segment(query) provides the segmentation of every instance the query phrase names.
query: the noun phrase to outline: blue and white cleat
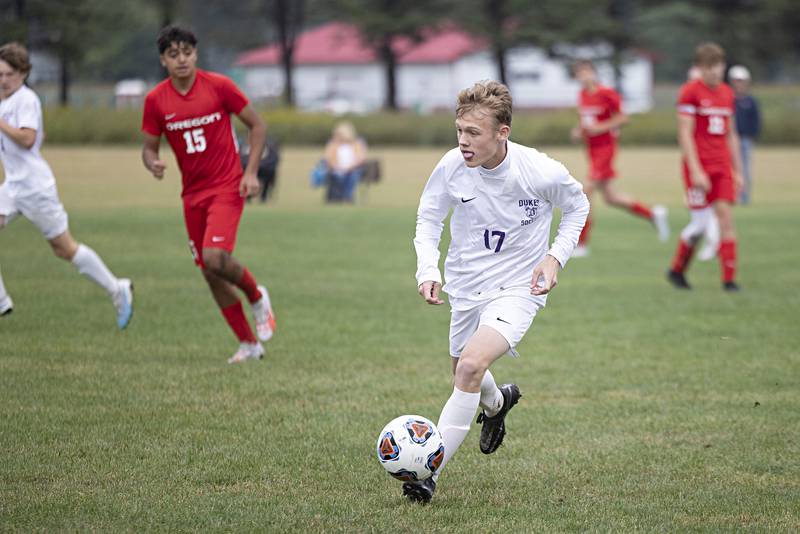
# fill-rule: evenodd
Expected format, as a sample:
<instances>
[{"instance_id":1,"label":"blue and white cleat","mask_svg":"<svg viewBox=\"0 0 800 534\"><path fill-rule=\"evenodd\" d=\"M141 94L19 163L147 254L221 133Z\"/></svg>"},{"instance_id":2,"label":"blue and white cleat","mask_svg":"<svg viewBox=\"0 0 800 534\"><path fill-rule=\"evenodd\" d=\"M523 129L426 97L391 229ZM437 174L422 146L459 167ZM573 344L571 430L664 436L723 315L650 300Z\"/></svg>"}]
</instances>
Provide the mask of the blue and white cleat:
<instances>
[{"instance_id":1,"label":"blue and white cleat","mask_svg":"<svg viewBox=\"0 0 800 534\"><path fill-rule=\"evenodd\" d=\"M117 312L117 325L120 330L124 330L131 321L133 312L133 285L130 279L123 278L119 280L119 288L116 295L112 299Z\"/></svg>"},{"instance_id":2,"label":"blue and white cleat","mask_svg":"<svg viewBox=\"0 0 800 534\"><path fill-rule=\"evenodd\" d=\"M7 295L0 300L0 317L10 314L13 310L13 300Z\"/></svg>"}]
</instances>

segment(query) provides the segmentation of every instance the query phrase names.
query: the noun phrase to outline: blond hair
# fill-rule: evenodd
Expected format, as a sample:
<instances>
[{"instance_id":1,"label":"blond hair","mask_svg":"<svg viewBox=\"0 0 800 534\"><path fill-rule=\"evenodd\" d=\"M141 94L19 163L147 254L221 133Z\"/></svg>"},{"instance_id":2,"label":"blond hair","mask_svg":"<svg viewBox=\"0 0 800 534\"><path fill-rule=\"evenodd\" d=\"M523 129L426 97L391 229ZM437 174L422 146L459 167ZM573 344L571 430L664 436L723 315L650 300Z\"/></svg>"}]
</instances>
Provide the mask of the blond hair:
<instances>
[{"instance_id":1,"label":"blond hair","mask_svg":"<svg viewBox=\"0 0 800 534\"><path fill-rule=\"evenodd\" d=\"M346 142L353 142L357 140L358 135L356 130L354 126L351 122L345 121L341 121L335 125L333 132L333 136L338 140Z\"/></svg>"},{"instance_id":2,"label":"blond hair","mask_svg":"<svg viewBox=\"0 0 800 534\"><path fill-rule=\"evenodd\" d=\"M481 108L489 112L498 124L510 126L512 117L512 98L508 87L501 83L494 81L481 81L476 83L472 87L461 90L457 96L456 109L456 116L461 117L465 114Z\"/></svg>"},{"instance_id":3,"label":"blond hair","mask_svg":"<svg viewBox=\"0 0 800 534\"><path fill-rule=\"evenodd\" d=\"M713 42L705 42L697 46L695 50L694 61L695 65L703 67L710 67L720 63L724 63L725 59L725 52L721 46Z\"/></svg>"}]
</instances>

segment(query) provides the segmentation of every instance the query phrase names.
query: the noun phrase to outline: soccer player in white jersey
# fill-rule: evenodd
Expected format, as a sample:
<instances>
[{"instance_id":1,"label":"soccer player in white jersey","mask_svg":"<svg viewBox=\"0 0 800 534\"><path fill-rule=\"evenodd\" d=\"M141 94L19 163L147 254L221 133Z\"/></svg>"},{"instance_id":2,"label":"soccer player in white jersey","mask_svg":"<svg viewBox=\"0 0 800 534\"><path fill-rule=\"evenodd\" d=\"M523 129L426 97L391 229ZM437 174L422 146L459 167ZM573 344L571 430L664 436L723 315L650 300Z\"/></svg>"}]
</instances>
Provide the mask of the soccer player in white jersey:
<instances>
[{"instance_id":1,"label":"soccer player in white jersey","mask_svg":"<svg viewBox=\"0 0 800 534\"><path fill-rule=\"evenodd\" d=\"M124 329L131 319L133 300L132 284L130 280L116 278L92 249L75 241L68 229L68 217L59 199L53 173L39 151L44 137L41 104L36 94L24 84L31 68L26 48L19 43L9 43L0 47L0 154L5 174L5 181L0 187L0 230L20 214L26 217L39 229L58 257L71 262L79 272L106 290L116 308L118 328ZM0 315L8 314L14 306L0 276Z\"/></svg>"},{"instance_id":2,"label":"soccer player in white jersey","mask_svg":"<svg viewBox=\"0 0 800 534\"><path fill-rule=\"evenodd\" d=\"M483 423L479 449L489 455L504 441L506 415L522 395L515 384L497 385L488 367L506 353L517 356L515 349L557 282L557 274L571 256L589 212L589 202L580 185L562 164L535 150L509 141L513 100L506 86L496 82L480 82L458 94L456 110L457 147L447 153L434 169L420 198L414 243L417 255L417 280L419 293L429 305L442 305L441 292L448 293L451 307L449 346L455 379L453 393L442 409L438 424L444 440L445 457L435 476L422 482L404 482L403 492L411 501L428 502L433 495L439 473L456 452L466 436L478 406L484 408L477 421ZM440 239L444 220L452 209L451 240L445 263L445 287L438 267ZM561 208L562 216L556 237L548 248L553 208Z\"/></svg>"}]
</instances>

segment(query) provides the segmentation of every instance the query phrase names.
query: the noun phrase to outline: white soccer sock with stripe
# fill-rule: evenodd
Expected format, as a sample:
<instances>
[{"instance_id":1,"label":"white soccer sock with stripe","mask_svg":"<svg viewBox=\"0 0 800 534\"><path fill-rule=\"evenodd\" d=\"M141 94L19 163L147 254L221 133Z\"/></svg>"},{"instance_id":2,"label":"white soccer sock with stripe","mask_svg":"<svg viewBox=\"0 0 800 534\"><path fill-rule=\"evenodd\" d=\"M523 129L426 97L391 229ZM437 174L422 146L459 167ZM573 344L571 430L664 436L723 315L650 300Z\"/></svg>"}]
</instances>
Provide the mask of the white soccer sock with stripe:
<instances>
[{"instance_id":1,"label":"white soccer sock with stripe","mask_svg":"<svg viewBox=\"0 0 800 534\"><path fill-rule=\"evenodd\" d=\"M462 391L455 387L453 393L444 406L437 426L442 435L445 451L442 463L434 478L436 480L444 467L460 446L469 431L471 423L479 404L480 392L472 393Z\"/></svg>"},{"instance_id":2,"label":"white soccer sock with stripe","mask_svg":"<svg viewBox=\"0 0 800 534\"><path fill-rule=\"evenodd\" d=\"M117 279L104 263L97 253L89 247L83 244L79 244L77 251L71 261L80 273L103 288L113 297L119 289L119 284Z\"/></svg>"},{"instance_id":3,"label":"white soccer sock with stripe","mask_svg":"<svg viewBox=\"0 0 800 534\"><path fill-rule=\"evenodd\" d=\"M3 282L2 275L0 272L0 300L4 299L7 295L5 287Z\"/></svg>"},{"instance_id":4,"label":"white soccer sock with stripe","mask_svg":"<svg viewBox=\"0 0 800 534\"><path fill-rule=\"evenodd\" d=\"M491 372L487 369L480 385L480 405L485 411L487 416L492 417L498 413L502 407L504 402L504 398L501 391L498 387Z\"/></svg>"}]
</instances>

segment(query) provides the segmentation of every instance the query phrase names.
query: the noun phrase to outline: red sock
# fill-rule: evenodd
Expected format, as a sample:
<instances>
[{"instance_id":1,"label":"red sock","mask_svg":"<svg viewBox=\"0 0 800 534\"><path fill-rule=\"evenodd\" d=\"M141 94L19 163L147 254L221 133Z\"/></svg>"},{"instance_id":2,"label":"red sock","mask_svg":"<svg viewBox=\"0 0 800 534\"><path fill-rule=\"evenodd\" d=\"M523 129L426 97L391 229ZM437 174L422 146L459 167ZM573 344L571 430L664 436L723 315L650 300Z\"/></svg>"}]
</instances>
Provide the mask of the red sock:
<instances>
[{"instance_id":1,"label":"red sock","mask_svg":"<svg viewBox=\"0 0 800 534\"><path fill-rule=\"evenodd\" d=\"M241 278L236 285L244 292L249 302L252 304L256 302L261 298L261 294L258 289L256 281L248 269L245 267Z\"/></svg>"},{"instance_id":2,"label":"red sock","mask_svg":"<svg viewBox=\"0 0 800 534\"><path fill-rule=\"evenodd\" d=\"M722 282L732 282L735 278L737 257L736 259L736 239L724 240L720 243L719 256L722 273Z\"/></svg>"},{"instance_id":3,"label":"red sock","mask_svg":"<svg viewBox=\"0 0 800 534\"><path fill-rule=\"evenodd\" d=\"M630 212L636 215L649 220L652 219L652 213L650 209L646 206L637 202L633 202L629 208Z\"/></svg>"},{"instance_id":4,"label":"red sock","mask_svg":"<svg viewBox=\"0 0 800 534\"><path fill-rule=\"evenodd\" d=\"M692 257L695 247L686 243L681 239L678 244L678 248L674 257L671 270L678 273L683 273L687 267Z\"/></svg>"},{"instance_id":5,"label":"red sock","mask_svg":"<svg viewBox=\"0 0 800 534\"><path fill-rule=\"evenodd\" d=\"M244 314L241 302L237 301L236 303L221 309L222 313L230 327L238 338L240 342L255 343L256 339Z\"/></svg>"},{"instance_id":6,"label":"red sock","mask_svg":"<svg viewBox=\"0 0 800 534\"><path fill-rule=\"evenodd\" d=\"M586 246L588 243L591 226L592 221L591 216L587 216L585 224L580 234L578 244L581 245Z\"/></svg>"}]
</instances>

